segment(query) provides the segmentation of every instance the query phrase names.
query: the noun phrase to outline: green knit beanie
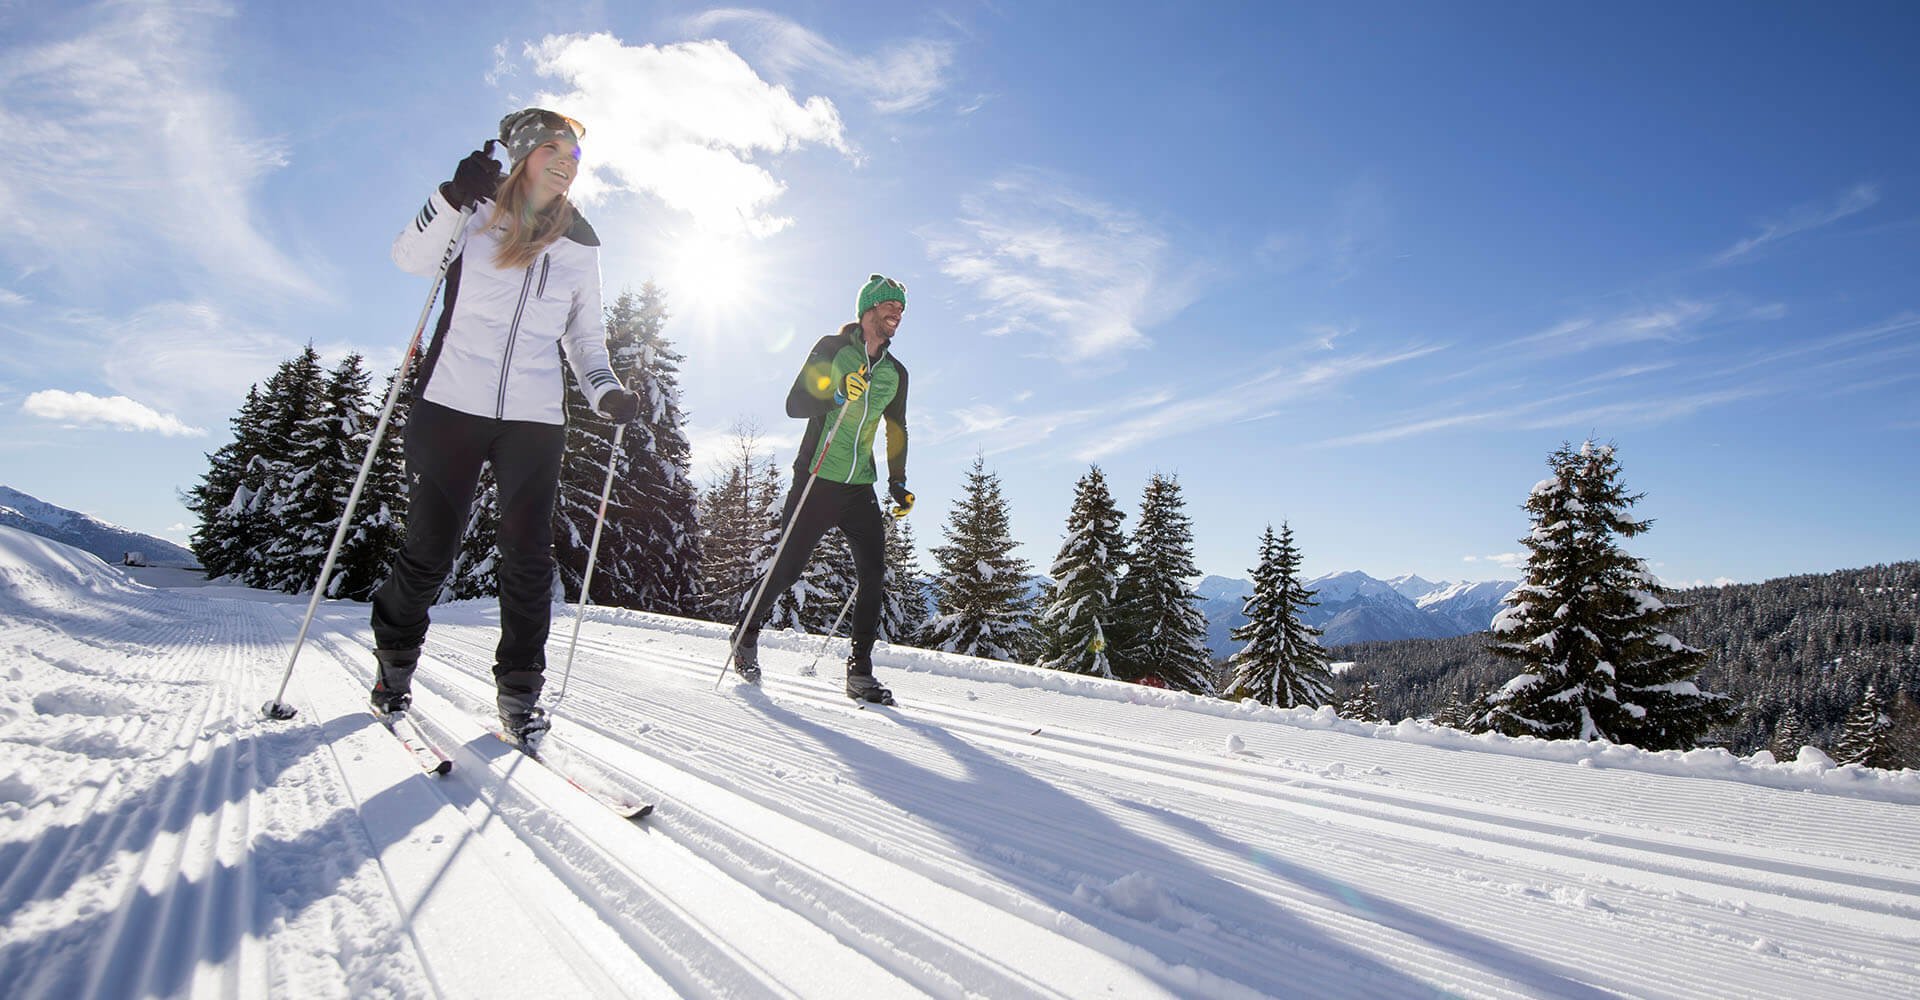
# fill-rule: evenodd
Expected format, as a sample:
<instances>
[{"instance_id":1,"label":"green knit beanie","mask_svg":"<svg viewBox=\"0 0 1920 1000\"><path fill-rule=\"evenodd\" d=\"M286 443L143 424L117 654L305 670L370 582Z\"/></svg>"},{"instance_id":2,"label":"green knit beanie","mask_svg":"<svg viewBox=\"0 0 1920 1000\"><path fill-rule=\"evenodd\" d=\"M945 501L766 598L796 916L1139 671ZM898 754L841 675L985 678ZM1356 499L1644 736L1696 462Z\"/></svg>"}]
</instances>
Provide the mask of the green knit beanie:
<instances>
[{"instance_id":1,"label":"green knit beanie","mask_svg":"<svg viewBox=\"0 0 1920 1000\"><path fill-rule=\"evenodd\" d=\"M899 301L904 308L906 301L906 292L903 284L879 274L872 274L857 296L856 307L856 319L864 316L865 312L881 302L890 301Z\"/></svg>"}]
</instances>

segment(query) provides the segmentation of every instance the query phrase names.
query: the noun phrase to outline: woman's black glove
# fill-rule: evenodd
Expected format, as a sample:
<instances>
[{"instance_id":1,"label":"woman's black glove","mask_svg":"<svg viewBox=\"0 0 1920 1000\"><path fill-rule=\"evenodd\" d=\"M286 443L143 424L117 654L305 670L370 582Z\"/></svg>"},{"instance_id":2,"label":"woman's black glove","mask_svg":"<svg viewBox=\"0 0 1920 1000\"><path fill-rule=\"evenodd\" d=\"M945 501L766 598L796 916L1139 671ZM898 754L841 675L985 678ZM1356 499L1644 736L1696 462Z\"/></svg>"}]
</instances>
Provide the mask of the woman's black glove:
<instances>
[{"instance_id":1,"label":"woman's black glove","mask_svg":"<svg viewBox=\"0 0 1920 1000\"><path fill-rule=\"evenodd\" d=\"M486 150L477 150L460 162L451 181L441 191L456 210L478 205L480 201L493 199L498 186L500 175L498 164Z\"/></svg>"},{"instance_id":2,"label":"woman's black glove","mask_svg":"<svg viewBox=\"0 0 1920 1000\"><path fill-rule=\"evenodd\" d=\"M617 388L608 391L599 402L597 409L614 424L628 424L639 416L640 402L639 396L633 391L623 388Z\"/></svg>"}]
</instances>

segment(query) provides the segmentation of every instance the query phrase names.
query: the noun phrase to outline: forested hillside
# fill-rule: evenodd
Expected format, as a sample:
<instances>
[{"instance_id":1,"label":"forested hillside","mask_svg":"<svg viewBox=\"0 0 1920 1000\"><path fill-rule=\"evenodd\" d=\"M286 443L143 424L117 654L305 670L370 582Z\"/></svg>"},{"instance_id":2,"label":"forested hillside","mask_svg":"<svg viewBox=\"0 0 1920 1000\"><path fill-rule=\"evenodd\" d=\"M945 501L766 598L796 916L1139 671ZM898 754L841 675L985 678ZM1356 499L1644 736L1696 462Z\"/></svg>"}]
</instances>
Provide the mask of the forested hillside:
<instances>
[{"instance_id":1,"label":"forested hillside","mask_svg":"<svg viewBox=\"0 0 1920 1000\"><path fill-rule=\"evenodd\" d=\"M1917 763L1915 700L1920 698L1920 560L1857 569L1776 579L1757 584L1692 589L1678 592L1672 602L1692 609L1674 623L1673 634L1712 657L1699 677L1702 688L1731 695L1740 706L1739 719L1714 733L1714 741L1741 755L1766 746L1787 707L1795 708L1812 744L1830 750L1870 684L1882 696L1896 725L1905 725L1909 767ZM1377 686L1380 706L1386 718L1431 717L1455 696L1467 701L1503 685L1516 668L1486 650L1487 632L1462 637L1356 644L1334 649L1334 659L1356 664L1340 676L1336 697L1343 699L1369 680Z\"/></svg>"}]
</instances>

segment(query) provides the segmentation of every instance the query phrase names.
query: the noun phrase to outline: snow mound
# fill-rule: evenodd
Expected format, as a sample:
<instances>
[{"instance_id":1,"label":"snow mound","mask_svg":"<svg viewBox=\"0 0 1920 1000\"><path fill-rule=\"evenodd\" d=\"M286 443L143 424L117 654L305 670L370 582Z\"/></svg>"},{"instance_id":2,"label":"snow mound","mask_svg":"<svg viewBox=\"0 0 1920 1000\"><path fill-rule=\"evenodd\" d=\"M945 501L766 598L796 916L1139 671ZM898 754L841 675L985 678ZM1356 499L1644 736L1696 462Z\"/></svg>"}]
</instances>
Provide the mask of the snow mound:
<instances>
[{"instance_id":1,"label":"snow mound","mask_svg":"<svg viewBox=\"0 0 1920 1000\"><path fill-rule=\"evenodd\" d=\"M82 550L11 527L0 526L0 603L28 607L43 606L71 590L98 595L133 592L143 589L120 571Z\"/></svg>"}]
</instances>

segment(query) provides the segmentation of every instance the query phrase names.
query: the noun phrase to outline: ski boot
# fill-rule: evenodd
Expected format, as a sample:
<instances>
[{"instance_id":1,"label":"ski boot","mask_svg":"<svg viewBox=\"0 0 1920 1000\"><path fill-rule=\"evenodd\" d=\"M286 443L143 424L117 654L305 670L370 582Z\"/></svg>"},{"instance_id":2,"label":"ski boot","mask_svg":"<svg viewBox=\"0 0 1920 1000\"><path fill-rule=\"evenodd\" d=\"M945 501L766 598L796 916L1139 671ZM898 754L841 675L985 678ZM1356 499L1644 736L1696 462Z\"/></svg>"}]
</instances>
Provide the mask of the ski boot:
<instances>
[{"instance_id":1,"label":"ski boot","mask_svg":"<svg viewBox=\"0 0 1920 1000\"><path fill-rule=\"evenodd\" d=\"M756 685L760 684L762 673L758 660L757 641L759 634L758 628L744 631L739 637L733 651L732 669L741 680Z\"/></svg>"},{"instance_id":2,"label":"ski boot","mask_svg":"<svg viewBox=\"0 0 1920 1000\"><path fill-rule=\"evenodd\" d=\"M874 679L871 654L874 638L870 636L855 636L852 644L853 650L847 661L845 688L846 695L854 700L891 706L895 703L890 691Z\"/></svg>"},{"instance_id":3,"label":"ski boot","mask_svg":"<svg viewBox=\"0 0 1920 1000\"><path fill-rule=\"evenodd\" d=\"M530 755L536 755L542 741L551 728L551 722L546 712L537 706L522 713L507 714L503 712L500 717L503 734L509 742Z\"/></svg>"},{"instance_id":4,"label":"ski boot","mask_svg":"<svg viewBox=\"0 0 1920 1000\"><path fill-rule=\"evenodd\" d=\"M420 653L419 648L402 650L374 649L377 665L376 681L370 693L369 702L375 714L383 717L398 715L407 711L411 704L410 686Z\"/></svg>"},{"instance_id":5,"label":"ski boot","mask_svg":"<svg viewBox=\"0 0 1920 1000\"><path fill-rule=\"evenodd\" d=\"M845 694L854 700L890 706L895 704L891 691L882 685L869 673L864 674L849 672L846 677L845 686Z\"/></svg>"}]
</instances>

